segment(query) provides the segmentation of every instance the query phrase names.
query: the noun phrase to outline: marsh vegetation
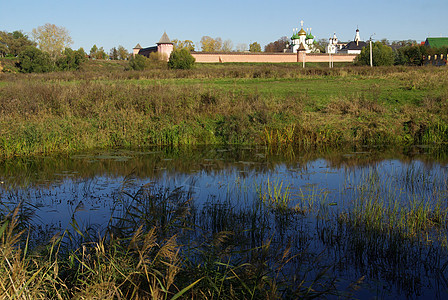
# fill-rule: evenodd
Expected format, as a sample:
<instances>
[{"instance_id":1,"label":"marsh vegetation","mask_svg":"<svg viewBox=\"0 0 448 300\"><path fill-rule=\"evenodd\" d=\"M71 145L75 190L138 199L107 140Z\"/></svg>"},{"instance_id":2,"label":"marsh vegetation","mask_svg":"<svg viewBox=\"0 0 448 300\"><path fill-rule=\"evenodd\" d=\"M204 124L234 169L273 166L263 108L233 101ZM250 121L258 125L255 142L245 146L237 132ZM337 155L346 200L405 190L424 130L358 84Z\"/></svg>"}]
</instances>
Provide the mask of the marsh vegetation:
<instances>
[{"instance_id":1,"label":"marsh vegetation","mask_svg":"<svg viewBox=\"0 0 448 300\"><path fill-rule=\"evenodd\" d=\"M403 298L424 295L439 297L446 296L448 255L446 220L448 216L447 197L448 187L445 150L417 147L394 153L389 149L361 148L335 149L327 148L325 152L285 151L273 152L265 147L159 148L144 152L124 150L105 153L81 153L65 158L60 156L8 161L0 170L3 183L1 202L4 211L0 228L2 247L2 294L8 297L49 298L197 298L206 299L217 298L246 299L340 297L345 298L374 296Z\"/></svg>"}]
</instances>

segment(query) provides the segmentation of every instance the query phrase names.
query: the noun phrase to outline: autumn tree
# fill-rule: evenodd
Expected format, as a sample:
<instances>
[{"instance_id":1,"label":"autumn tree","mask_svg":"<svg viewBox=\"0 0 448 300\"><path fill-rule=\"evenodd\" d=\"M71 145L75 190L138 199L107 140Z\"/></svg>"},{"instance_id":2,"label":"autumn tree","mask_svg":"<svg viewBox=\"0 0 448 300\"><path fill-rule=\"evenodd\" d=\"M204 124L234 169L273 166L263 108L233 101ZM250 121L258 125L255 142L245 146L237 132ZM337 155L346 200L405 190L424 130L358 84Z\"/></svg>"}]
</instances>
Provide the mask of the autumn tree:
<instances>
[{"instance_id":1,"label":"autumn tree","mask_svg":"<svg viewBox=\"0 0 448 300\"><path fill-rule=\"evenodd\" d=\"M214 43L214 39L208 36L204 36L201 38L200 45L201 43L201 48L203 52L213 52L215 49Z\"/></svg>"},{"instance_id":2,"label":"autumn tree","mask_svg":"<svg viewBox=\"0 0 448 300\"><path fill-rule=\"evenodd\" d=\"M109 57L113 60L118 60L119 54L118 56L118 51L116 47L114 47L110 50Z\"/></svg>"},{"instance_id":3,"label":"autumn tree","mask_svg":"<svg viewBox=\"0 0 448 300\"><path fill-rule=\"evenodd\" d=\"M249 51L252 52L261 52L261 46L258 42L254 42L250 44L249 47Z\"/></svg>"},{"instance_id":4,"label":"autumn tree","mask_svg":"<svg viewBox=\"0 0 448 300\"><path fill-rule=\"evenodd\" d=\"M96 52L96 58L99 59L106 59L108 56L103 47L100 47L98 50L97 54Z\"/></svg>"},{"instance_id":5,"label":"autumn tree","mask_svg":"<svg viewBox=\"0 0 448 300\"><path fill-rule=\"evenodd\" d=\"M117 50L118 52L118 58L121 60L125 60L129 58L129 52L121 45L119 45Z\"/></svg>"},{"instance_id":6,"label":"autumn tree","mask_svg":"<svg viewBox=\"0 0 448 300\"><path fill-rule=\"evenodd\" d=\"M204 52L217 52L222 51L222 39L219 37L218 37L214 39L208 36L203 36L200 41L202 50Z\"/></svg>"},{"instance_id":7,"label":"autumn tree","mask_svg":"<svg viewBox=\"0 0 448 300\"><path fill-rule=\"evenodd\" d=\"M191 52L194 51L195 51L195 47L193 41L189 40L184 40L183 43L183 47Z\"/></svg>"},{"instance_id":8,"label":"autumn tree","mask_svg":"<svg viewBox=\"0 0 448 300\"><path fill-rule=\"evenodd\" d=\"M96 58L96 55L98 51L98 48L95 43L90 50L90 53L89 54L91 58Z\"/></svg>"},{"instance_id":9,"label":"autumn tree","mask_svg":"<svg viewBox=\"0 0 448 300\"><path fill-rule=\"evenodd\" d=\"M285 36L281 37L281 38L274 42L272 42L266 45L264 49L265 52L283 52L284 49L286 49L289 39Z\"/></svg>"},{"instance_id":10,"label":"autumn tree","mask_svg":"<svg viewBox=\"0 0 448 300\"><path fill-rule=\"evenodd\" d=\"M54 59L62 54L62 51L73 43L68 31L66 28L57 26L53 24L48 23L32 30L32 34L40 49L45 52L49 53L52 58Z\"/></svg>"},{"instance_id":11,"label":"autumn tree","mask_svg":"<svg viewBox=\"0 0 448 300\"><path fill-rule=\"evenodd\" d=\"M183 49L184 48L191 52L192 51L196 50L195 49L194 43L190 40L186 40L182 41L177 39L173 39L171 42L173 43L173 50Z\"/></svg>"}]
</instances>

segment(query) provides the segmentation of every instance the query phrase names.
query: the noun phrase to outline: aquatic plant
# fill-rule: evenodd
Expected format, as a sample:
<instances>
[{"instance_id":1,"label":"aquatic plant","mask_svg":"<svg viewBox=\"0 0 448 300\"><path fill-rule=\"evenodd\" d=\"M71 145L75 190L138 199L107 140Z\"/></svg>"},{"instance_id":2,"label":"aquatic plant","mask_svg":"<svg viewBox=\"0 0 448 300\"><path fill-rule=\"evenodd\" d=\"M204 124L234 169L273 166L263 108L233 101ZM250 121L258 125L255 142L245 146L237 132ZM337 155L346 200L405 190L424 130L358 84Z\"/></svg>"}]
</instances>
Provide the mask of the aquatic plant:
<instances>
[{"instance_id":1,"label":"aquatic plant","mask_svg":"<svg viewBox=\"0 0 448 300\"><path fill-rule=\"evenodd\" d=\"M265 183L260 185L256 187L258 196L264 204L273 209L278 210L286 210L289 208L291 200L291 194L289 185L283 188L283 180L279 181L271 182L268 177Z\"/></svg>"}]
</instances>

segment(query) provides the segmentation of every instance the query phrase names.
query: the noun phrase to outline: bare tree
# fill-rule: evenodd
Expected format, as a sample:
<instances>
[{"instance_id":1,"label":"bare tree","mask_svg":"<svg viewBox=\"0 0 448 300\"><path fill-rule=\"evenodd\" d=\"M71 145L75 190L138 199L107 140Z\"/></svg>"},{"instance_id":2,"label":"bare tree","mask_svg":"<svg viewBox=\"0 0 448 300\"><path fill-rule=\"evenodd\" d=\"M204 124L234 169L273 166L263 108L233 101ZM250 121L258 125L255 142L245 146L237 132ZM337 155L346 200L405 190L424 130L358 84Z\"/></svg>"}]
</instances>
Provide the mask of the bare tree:
<instances>
[{"instance_id":1,"label":"bare tree","mask_svg":"<svg viewBox=\"0 0 448 300\"><path fill-rule=\"evenodd\" d=\"M243 52L248 50L248 48L247 44L243 43L239 43L238 45L237 43L236 50L238 52Z\"/></svg>"},{"instance_id":2,"label":"bare tree","mask_svg":"<svg viewBox=\"0 0 448 300\"><path fill-rule=\"evenodd\" d=\"M233 48L233 42L229 39L228 39L224 41L222 45L222 51L225 52L231 52Z\"/></svg>"}]
</instances>

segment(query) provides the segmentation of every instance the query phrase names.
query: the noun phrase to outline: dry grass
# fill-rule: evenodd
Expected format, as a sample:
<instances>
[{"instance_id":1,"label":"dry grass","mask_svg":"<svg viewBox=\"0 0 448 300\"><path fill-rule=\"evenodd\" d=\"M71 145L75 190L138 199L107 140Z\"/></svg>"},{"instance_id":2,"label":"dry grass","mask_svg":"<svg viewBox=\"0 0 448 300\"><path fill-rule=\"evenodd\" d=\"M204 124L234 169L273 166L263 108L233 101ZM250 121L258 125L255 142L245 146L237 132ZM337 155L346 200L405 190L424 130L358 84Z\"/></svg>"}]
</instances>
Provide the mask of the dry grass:
<instances>
[{"instance_id":1,"label":"dry grass","mask_svg":"<svg viewBox=\"0 0 448 300\"><path fill-rule=\"evenodd\" d=\"M152 70L137 72L76 72L41 74L0 74L4 82L0 87L0 155L4 157L95 148L128 147L174 144L221 144L232 143L247 144L262 143L275 145L292 143L311 145L350 143L380 144L384 143L401 144L429 142L446 143L447 138L443 129L446 125L448 112L446 83L446 70L441 68L378 68L302 69L289 65L250 66L242 65L217 66L211 65L188 71ZM315 87L333 77L354 90L345 94L334 91L339 85L327 85L330 90L319 93L313 98L305 93L283 94L281 89L275 89L274 80L295 92L305 78L309 86ZM259 91L251 85L263 87L262 78L268 80L267 90ZM368 83L366 89L356 92L357 81ZM285 83L280 80L289 78L297 78ZM207 79L209 83L203 85L199 79ZM231 78L235 78L234 85L228 83ZM382 88L385 82L391 87ZM133 79L145 79L144 83ZM380 93L384 99L378 100Z\"/></svg>"}]
</instances>

